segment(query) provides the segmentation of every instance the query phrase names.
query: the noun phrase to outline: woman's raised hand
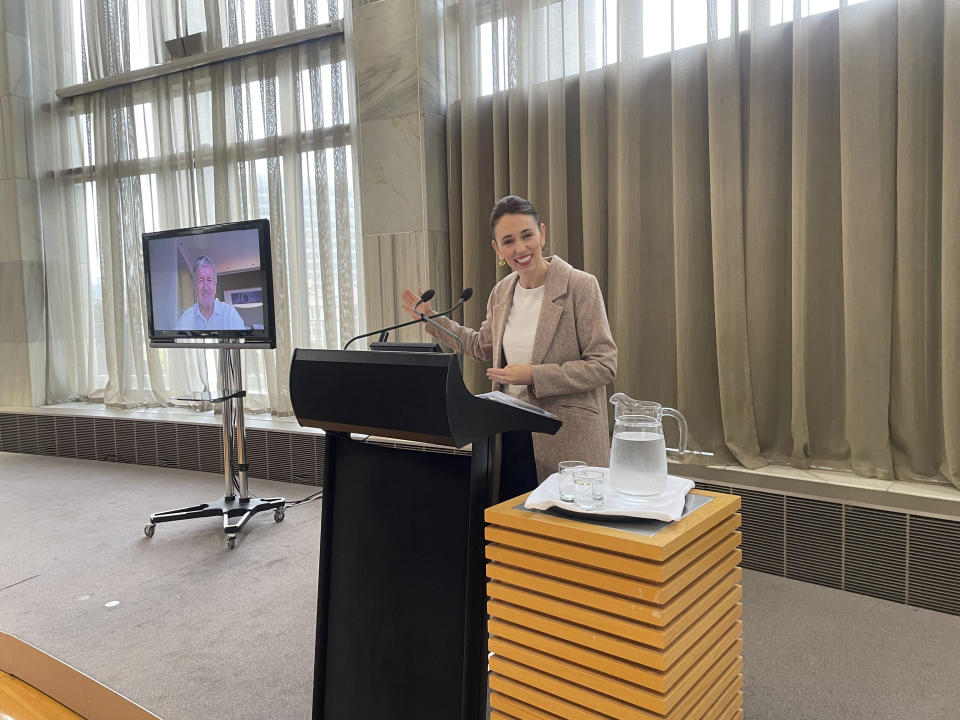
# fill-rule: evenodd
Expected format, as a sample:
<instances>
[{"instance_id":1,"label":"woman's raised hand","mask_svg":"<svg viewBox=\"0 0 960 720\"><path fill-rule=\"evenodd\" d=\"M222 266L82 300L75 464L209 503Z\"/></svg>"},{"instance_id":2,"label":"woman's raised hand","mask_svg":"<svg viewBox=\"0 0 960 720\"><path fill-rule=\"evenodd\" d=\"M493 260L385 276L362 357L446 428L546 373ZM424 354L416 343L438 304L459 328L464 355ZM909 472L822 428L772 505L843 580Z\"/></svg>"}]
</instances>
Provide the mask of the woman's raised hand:
<instances>
[{"instance_id":1,"label":"woman's raised hand","mask_svg":"<svg viewBox=\"0 0 960 720\"><path fill-rule=\"evenodd\" d=\"M422 289L418 288L416 292L410 289L404 289L401 295L401 307L414 318L419 318L421 313L428 315L433 314L433 309L431 304L428 300L422 303L417 308L417 312L412 311L414 307L418 303L423 293Z\"/></svg>"}]
</instances>

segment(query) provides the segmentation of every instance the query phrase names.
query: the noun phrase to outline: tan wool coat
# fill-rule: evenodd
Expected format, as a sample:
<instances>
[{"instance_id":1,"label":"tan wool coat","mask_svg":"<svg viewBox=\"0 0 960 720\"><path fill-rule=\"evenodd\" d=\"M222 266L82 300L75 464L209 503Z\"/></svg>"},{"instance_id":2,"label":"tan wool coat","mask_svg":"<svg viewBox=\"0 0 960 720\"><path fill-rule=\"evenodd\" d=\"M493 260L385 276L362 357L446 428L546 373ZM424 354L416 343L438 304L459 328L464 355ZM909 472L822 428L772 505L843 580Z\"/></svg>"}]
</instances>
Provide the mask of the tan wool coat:
<instances>
[{"instance_id":1,"label":"tan wool coat","mask_svg":"<svg viewBox=\"0 0 960 720\"><path fill-rule=\"evenodd\" d=\"M532 434L538 477L541 482L556 469L560 459L583 460L589 465L607 467L609 463L610 445L605 386L614 380L617 366L617 349L611 334L604 303L597 280L593 275L576 269L557 256L547 259L549 263L535 336L531 362L534 381L528 388L530 402L558 416L564 424L555 435ZM477 331L445 318L436 320L461 338L466 354L480 361L492 361L495 368L504 367L502 340L519 275L515 271L496 284L489 297L486 318ZM453 347L453 340L427 325L427 332ZM494 382L495 391L503 388Z\"/></svg>"}]
</instances>

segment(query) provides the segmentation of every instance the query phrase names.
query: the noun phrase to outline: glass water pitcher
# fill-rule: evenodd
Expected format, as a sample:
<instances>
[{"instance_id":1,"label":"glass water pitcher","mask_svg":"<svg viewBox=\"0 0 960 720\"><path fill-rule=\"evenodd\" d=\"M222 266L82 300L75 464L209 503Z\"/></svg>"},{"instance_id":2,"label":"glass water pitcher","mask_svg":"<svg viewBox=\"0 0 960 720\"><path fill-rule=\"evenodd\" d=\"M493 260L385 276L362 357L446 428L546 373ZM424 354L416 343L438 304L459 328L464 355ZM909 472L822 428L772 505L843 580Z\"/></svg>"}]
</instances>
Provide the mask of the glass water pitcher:
<instances>
[{"instance_id":1,"label":"glass water pitcher","mask_svg":"<svg viewBox=\"0 0 960 720\"><path fill-rule=\"evenodd\" d=\"M642 498L664 494L667 484L667 460L662 421L664 415L677 419L680 429L679 452L684 453L686 449L687 425L684 416L677 410L665 407L656 402L635 400L623 393L616 393L609 400L615 407L615 423L612 442L610 468L610 485L617 492L628 497Z\"/></svg>"}]
</instances>

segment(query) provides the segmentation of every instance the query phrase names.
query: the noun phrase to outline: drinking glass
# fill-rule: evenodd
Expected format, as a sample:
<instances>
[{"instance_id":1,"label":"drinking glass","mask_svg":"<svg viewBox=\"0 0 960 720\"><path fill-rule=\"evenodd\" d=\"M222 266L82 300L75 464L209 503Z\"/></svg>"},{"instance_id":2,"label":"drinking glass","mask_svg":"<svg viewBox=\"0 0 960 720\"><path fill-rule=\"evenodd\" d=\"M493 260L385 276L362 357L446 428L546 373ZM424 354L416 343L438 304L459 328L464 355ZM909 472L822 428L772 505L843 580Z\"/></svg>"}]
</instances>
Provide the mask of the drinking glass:
<instances>
[{"instance_id":1,"label":"drinking glass","mask_svg":"<svg viewBox=\"0 0 960 720\"><path fill-rule=\"evenodd\" d=\"M565 502L574 502L574 473L578 468L582 468L586 466L585 461L575 460L566 460L558 462L558 473L559 471L558 486L560 499Z\"/></svg>"},{"instance_id":2,"label":"drinking glass","mask_svg":"<svg viewBox=\"0 0 960 720\"><path fill-rule=\"evenodd\" d=\"M584 469L576 469L574 473L574 501L578 508L585 510L596 510L603 506L603 471Z\"/></svg>"}]
</instances>

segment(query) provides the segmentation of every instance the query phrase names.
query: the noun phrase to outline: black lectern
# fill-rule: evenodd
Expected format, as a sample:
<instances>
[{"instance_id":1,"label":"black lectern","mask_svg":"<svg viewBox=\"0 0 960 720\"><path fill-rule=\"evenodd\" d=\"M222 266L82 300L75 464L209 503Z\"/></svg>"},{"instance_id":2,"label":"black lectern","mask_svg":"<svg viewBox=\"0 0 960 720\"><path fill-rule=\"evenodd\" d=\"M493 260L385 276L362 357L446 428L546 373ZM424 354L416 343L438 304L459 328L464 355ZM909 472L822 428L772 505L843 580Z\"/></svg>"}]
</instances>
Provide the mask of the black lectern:
<instances>
[{"instance_id":1,"label":"black lectern","mask_svg":"<svg viewBox=\"0 0 960 720\"><path fill-rule=\"evenodd\" d=\"M322 520L313 711L313 720L405 720L479 720L485 713L486 644L484 610L483 510L490 503L493 435L514 430L555 433L562 424L555 418L470 395L463 384L456 355L447 354L296 349L291 366L290 388L292 405L300 424L327 430ZM423 441L457 448L472 442L471 456L351 440L350 433Z\"/></svg>"}]
</instances>

